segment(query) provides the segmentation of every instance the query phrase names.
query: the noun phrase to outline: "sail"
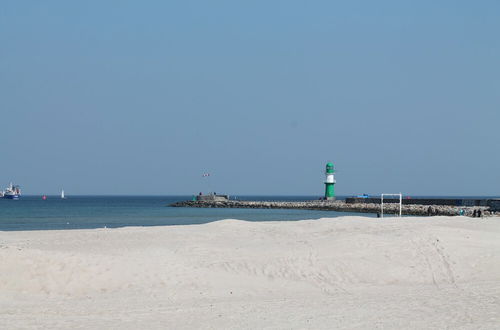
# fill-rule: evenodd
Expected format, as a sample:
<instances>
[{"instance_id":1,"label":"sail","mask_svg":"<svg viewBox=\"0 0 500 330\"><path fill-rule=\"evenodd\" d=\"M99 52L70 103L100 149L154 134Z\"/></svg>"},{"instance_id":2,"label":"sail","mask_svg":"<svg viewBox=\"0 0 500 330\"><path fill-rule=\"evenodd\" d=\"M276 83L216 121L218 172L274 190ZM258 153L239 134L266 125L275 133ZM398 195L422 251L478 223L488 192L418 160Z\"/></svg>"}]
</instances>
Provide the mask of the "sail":
<instances>
[{"instance_id":1,"label":"sail","mask_svg":"<svg viewBox=\"0 0 500 330\"><path fill-rule=\"evenodd\" d=\"M65 198L64 191L63 189L61 192L61 198L64 199Z\"/></svg>"}]
</instances>

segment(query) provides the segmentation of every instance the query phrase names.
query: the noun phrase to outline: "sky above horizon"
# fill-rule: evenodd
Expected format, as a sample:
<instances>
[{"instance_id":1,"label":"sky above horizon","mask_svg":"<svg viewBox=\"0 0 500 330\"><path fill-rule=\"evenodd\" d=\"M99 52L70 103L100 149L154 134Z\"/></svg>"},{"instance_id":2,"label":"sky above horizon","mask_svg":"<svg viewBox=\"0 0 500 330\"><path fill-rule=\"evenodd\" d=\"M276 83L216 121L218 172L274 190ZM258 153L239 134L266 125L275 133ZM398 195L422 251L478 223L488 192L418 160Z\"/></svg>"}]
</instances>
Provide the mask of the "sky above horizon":
<instances>
[{"instance_id":1,"label":"sky above horizon","mask_svg":"<svg viewBox=\"0 0 500 330\"><path fill-rule=\"evenodd\" d=\"M0 10L0 109L2 137L0 152L0 188L12 181L22 186L26 194L57 194L63 187L67 194L102 194L171 195L213 191L235 195L250 194L323 195L324 165L330 160L336 165L336 191L339 195L393 193L416 195L500 195L499 147L500 99L500 1L251 1L48 1L3 1Z\"/></svg>"}]
</instances>

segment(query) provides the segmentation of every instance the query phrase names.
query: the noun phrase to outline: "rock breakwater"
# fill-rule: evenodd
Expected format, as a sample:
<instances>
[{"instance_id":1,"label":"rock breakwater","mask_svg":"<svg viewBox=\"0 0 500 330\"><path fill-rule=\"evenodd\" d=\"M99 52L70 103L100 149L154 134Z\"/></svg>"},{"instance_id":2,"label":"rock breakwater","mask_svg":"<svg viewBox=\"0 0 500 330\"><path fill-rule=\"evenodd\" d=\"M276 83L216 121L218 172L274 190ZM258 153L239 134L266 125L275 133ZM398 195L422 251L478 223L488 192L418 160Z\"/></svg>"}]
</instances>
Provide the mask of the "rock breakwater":
<instances>
[{"instance_id":1,"label":"rock breakwater","mask_svg":"<svg viewBox=\"0 0 500 330\"><path fill-rule=\"evenodd\" d=\"M372 203L346 203L343 201L304 201L298 202L276 201L240 201L230 200L228 201L183 201L174 203L169 206L174 207L188 207L211 208L251 208L274 209L298 209L319 210L345 212L370 213L378 213L382 210L380 204ZM488 207L462 207L443 205L423 205L414 204L410 205L402 205L402 215L437 215L450 216L461 215L472 216L475 210L480 210L485 215L489 215ZM393 204L389 203L384 205L384 214L399 214L399 204Z\"/></svg>"}]
</instances>

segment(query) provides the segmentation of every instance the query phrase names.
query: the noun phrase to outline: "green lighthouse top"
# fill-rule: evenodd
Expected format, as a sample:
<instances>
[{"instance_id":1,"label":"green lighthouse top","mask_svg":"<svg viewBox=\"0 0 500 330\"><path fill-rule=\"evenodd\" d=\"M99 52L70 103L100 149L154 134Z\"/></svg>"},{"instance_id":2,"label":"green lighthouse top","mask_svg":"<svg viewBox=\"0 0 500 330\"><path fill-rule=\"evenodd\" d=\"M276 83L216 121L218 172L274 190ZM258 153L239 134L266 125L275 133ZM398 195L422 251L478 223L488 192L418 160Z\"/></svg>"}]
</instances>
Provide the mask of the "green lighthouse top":
<instances>
[{"instance_id":1,"label":"green lighthouse top","mask_svg":"<svg viewBox=\"0 0 500 330\"><path fill-rule=\"evenodd\" d=\"M334 173L334 167L333 163L329 162L326 165L326 173Z\"/></svg>"}]
</instances>

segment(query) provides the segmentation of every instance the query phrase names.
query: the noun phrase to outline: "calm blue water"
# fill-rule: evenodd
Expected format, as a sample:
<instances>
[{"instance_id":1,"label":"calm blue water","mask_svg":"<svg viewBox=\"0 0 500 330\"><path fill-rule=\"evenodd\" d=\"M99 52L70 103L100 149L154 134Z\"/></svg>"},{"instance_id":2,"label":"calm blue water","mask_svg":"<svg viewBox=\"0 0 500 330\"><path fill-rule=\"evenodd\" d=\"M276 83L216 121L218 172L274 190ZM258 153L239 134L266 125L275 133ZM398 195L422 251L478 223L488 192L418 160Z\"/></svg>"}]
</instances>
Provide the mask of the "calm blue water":
<instances>
[{"instance_id":1,"label":"calm blue water","mask_svg":"<svg viewBox=\"0 0 500 330\"><path fill-rule=\"evenodd\" d=\"M47 200L42 200L40 196L22 196L20 200L12 200L0 199L0 231L23 230L82 229L109 227L179 225L200 224L228 218L252 221L272 221L314 219L350 215L355 213L346 213L327 211L299 210L264 209L229 209L197 208L177 208L167 207L168 204L178 201L191 199L191 196L69 196L64 201L57 196L48 196ZM242 196L238 199L251 200L311 200L316 198L309 196L282 197L278 196ZM373 217L373 214L366 214L356 213L354 214Z\"/></svg>"}]
</instances>

